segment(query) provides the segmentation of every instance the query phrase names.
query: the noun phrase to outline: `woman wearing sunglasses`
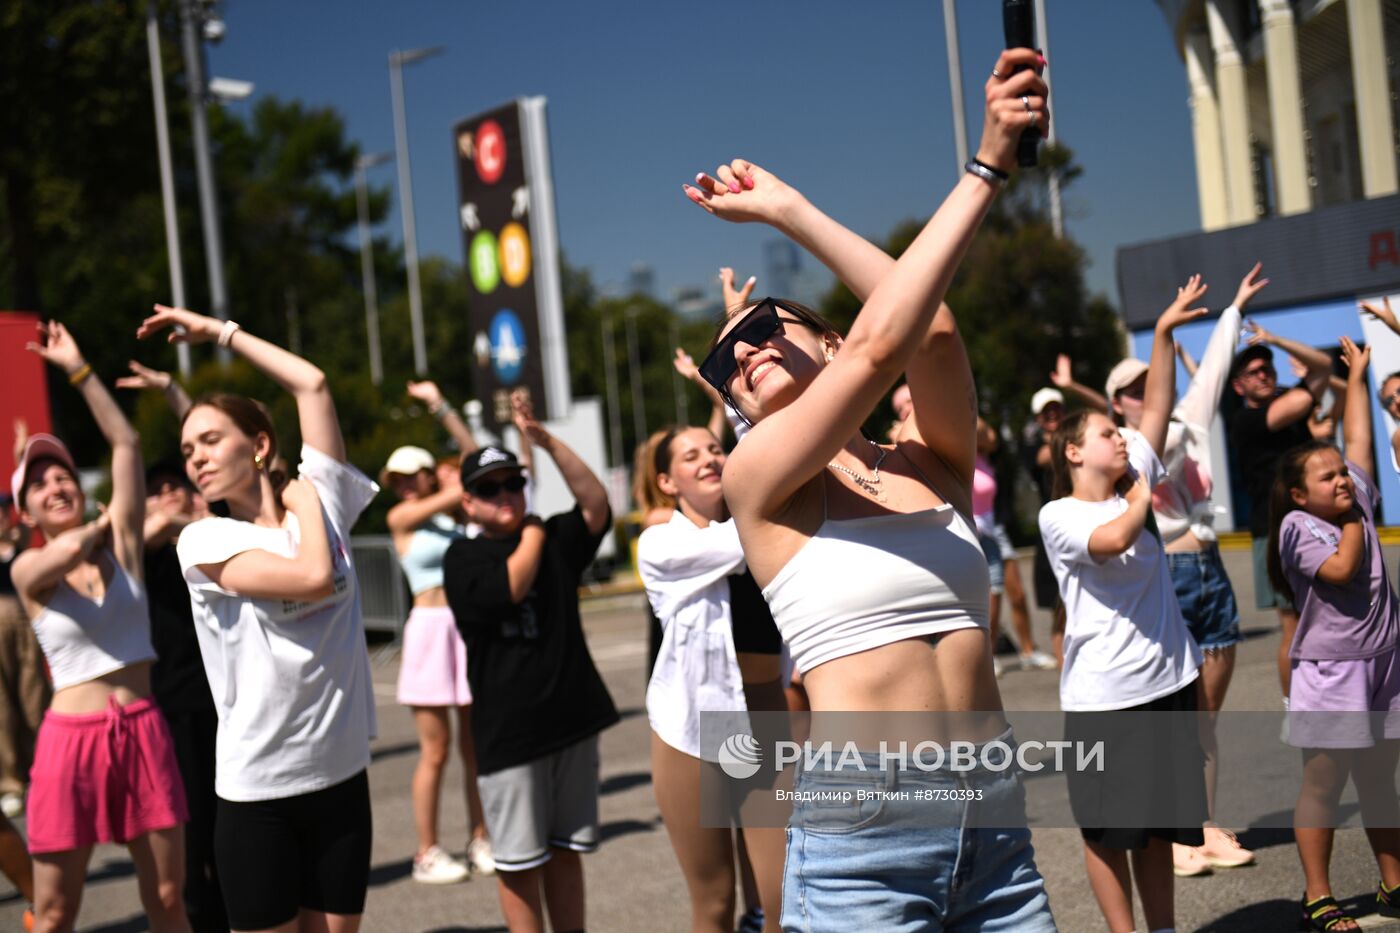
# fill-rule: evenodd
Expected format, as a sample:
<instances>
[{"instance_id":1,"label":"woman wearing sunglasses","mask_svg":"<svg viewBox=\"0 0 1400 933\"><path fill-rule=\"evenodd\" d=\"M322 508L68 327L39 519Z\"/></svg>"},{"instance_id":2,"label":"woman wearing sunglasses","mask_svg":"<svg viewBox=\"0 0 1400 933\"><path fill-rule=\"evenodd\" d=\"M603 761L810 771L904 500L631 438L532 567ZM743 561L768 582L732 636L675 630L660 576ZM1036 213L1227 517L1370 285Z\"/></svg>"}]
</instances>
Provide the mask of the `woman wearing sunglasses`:
<instances>
[{"instance_id":1,"label":"woman wearing sunglasses","mask_svg":"<svg viewBox=\"0 0 1400 933\"><path fill-rule=\"evenodd\" d=\"M254 399L222 393L200 397L185 414L181 429L181 453L189 476L209 504L222 503L228 514L188 524L176 544L205 668L219 717L216 751L215 860L232 930L244 931L313 929L349 933L358 930L367 888L372 830L367 770L376 719L355 568L350 559L349 531L379 488L349 463L325 374L310 362L241 329L237 323L158 305L136 332L144 340L168 329L170 342L211 343L230 349L290 393L296 402L302 447L297 479L289 481L275 468L278 438L266 409Z\"/></svg>"},{"instance_id":2,"label":"woman wearing sunglasses","mask_svg":"<svg viewBox=\"0 0 1400 933\"><path fill-rule=\"evenodd\" d=\"M740 159L685 188L693 202L724 220L767 222L812 252L865 303L845 339L811 311L769 298L730 317L700 371L754 427L729 458L722 485L747 557L804 680L811 703L813 745L834 729L824 711L936 711L968 725L951 734L985 742L1005 729L987 634L988 574L970 514L977 410L972 372L951 311L940 300L994 196L1015 165L1020 132L1048 118L1036 51L1003 51L987 84L984 131L977 159L898 262L826 216L768 171ZM959 775L984 798L926 808L877 799L846 813L818 803L798 803L789 830L782 913L783 929L903 928L914 915L943 930L1038 931L1055 929L1024 821L1022 790L1013 775L976 771ZM907 376L914 408L893 445L879 446L861 434L861 425L902 375ZM810 769L798 775L798 790L844 792L860 788L860 774ZM888 717L865 717L862 750L881 740L922 741ZM874 778L947 788L947 774L910 771L880 775Z\"/></svg>"}]
</instances>

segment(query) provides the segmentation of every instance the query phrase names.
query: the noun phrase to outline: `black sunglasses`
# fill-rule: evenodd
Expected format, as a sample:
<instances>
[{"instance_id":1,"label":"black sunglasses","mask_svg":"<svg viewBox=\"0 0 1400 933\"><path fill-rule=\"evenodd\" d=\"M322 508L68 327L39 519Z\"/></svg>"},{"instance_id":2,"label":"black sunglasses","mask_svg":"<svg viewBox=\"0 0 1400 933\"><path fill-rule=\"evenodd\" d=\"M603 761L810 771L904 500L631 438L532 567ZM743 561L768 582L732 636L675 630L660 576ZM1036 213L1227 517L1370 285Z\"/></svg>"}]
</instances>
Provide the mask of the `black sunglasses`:
<instances>
[{"instance_id":1,"label":"black sunglasses","mask_svg":"<svg viewBox=\"0 0 1400 933\"><path fill-rule=\"evenodd\" d=\"M516 475L501 481L485 480L475 484L470 488L473 496L484 499L493 499L503 491L517 493L523 490L528 483L523 475Z\"/></svg>"},{"instance_id":2,"label":"black sunglasses","mask_svg":"<svg viewBox=\"0 0 1400 933\"><path fill-rule=\"evenodd\" d=\"M733 349L741 341L752 346L758 346L770 338L785 324L795 324L821 333L826 329L809 318L801 310L770 297L763 299L723 338L715 346L706 357L699 368L702 378L719 392L722 397L734 407L726 386L738 368ZM779 317L779 308L795 315L795 319Z\"/></svg>"}]
</instances>

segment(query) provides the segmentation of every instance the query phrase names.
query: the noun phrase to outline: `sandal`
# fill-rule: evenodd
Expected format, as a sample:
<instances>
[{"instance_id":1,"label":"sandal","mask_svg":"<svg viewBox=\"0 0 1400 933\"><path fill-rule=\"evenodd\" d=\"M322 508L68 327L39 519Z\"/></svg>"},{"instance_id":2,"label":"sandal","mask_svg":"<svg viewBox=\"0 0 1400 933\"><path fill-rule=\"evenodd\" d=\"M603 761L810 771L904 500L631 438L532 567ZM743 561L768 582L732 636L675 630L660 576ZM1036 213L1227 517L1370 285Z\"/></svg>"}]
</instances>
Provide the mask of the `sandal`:
<instances>
[{"instance_id":1,"label":"sandal","mask_svg":"<svg viewBox=\"0 0 1400 933\"><path fill-rule=\"evenodd\" d=\"M1350 921L1353 925L1353 929L1360 929L1355 926L1355 921L1337 902L1333 896L1325 895L1309 902L1304 894L1301 904L1302 914L1298 929L1307 933L1330 933L1337 930L1338 925Z\"/></svg>"},{"instance_id":2,"label":"sandal","mask_svg":"<svg viewBox=\"0 0 1400 933\"><path fill-rule=\"evenodd\" d=\"M1393 918L1400 918L1400 884L1393 887L1387 888L1383 881L1379 882L1376 898L1377 911L1380 915Z\"/></svg>"}]
</instances>

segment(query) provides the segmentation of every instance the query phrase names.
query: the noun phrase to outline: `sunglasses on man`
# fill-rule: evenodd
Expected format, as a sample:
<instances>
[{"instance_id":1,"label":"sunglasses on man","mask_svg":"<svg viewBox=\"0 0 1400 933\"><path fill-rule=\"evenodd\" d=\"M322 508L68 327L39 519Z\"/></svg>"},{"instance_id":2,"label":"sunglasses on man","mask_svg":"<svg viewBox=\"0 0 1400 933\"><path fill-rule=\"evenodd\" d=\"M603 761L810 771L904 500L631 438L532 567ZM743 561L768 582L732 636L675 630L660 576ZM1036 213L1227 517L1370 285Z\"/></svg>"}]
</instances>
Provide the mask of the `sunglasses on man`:
<instances>
[{"instance_id":1,"label":"sunglasses on man","mask_svg":"<svg viewBox=\"0 0 1400 933\"><path fill-rule=\"evenodd\" d=\"M1265 365L1248 369L1240 373L1239 378L1243 379L1254 378L1272 378L1276 377L1277 373L1276 369L1271 365Z\"/></svg>"},{"instance_id":2,"label":"sunglasses on man","mask_svg":"<svg viewBox=\"0 0 1400 933\"><path fill-rule=\"evenodd\" d=\"M484 480L472 485L470 491L474 497L488 500L497 497L502 491L514 493L521 492L527 486L527 481L524 476L518 474L500 481Z\"/></svg>"},{"instance_id":3,"label":"sunglasses on man","mask_svg":"<svg viewBox=\"0 0 1400 933\"><path fill-rule=\"evenodd\" d=\"M737 409L729 395L727 385L738 368L734 350L740 341L756 347L768 340L786 324L795 324L817 332L824 332L826 328L796 307L770 297L761 300L715 346L706 357L698 369L703 379L717 390L724 399ZM779 316L780 309L794 317Z\"/></svg>"}]
</instances>

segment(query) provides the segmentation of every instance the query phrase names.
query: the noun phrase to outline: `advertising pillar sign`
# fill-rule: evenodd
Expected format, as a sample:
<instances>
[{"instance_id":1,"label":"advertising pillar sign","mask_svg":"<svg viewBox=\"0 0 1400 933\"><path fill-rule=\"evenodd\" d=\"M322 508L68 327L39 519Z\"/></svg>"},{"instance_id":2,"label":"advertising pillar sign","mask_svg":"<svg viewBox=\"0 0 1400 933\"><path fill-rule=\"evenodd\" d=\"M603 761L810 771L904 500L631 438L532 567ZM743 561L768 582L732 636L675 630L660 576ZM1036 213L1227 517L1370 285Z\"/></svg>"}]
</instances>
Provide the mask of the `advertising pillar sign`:
<instances>
[{"instance_id":1,"label":"advertising pillar sign","mask_svg":"<svg viewBox=\"0 0 1400 933\"><path fill-rule=\"evenodd\" d=\"M458 122L454 129L459 196L458 212L466 259L474 389L484 405L485 420L496 430L510 423L509 395L515 388L527 388L541 421L568 417L570 401L551 174L544 98L525 98Z\"/></svg>"}]
</instances>

